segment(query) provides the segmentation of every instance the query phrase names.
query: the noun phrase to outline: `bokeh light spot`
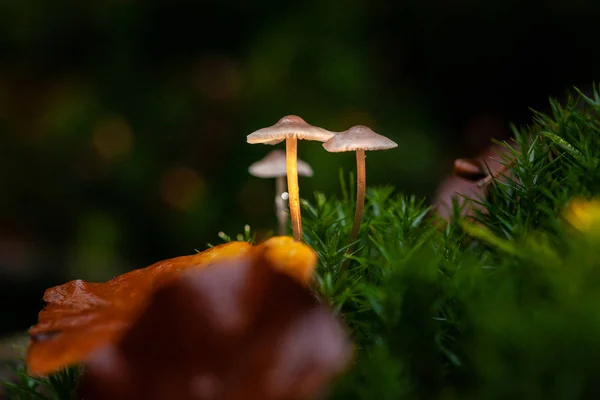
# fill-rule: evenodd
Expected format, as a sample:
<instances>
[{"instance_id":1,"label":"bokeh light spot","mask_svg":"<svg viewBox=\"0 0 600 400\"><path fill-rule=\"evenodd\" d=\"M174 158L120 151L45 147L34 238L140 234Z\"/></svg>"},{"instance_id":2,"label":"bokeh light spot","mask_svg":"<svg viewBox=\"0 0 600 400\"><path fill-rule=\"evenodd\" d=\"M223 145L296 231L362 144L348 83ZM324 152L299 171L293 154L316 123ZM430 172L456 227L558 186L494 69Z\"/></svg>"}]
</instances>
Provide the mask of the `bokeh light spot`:
<instances>
[{"instance_id":1,"label":"bokeh light spot","mask_svg":"<svg viewBox=\"0 0 600 400\"><path fill-rule=\"evenodd\" d=\"M102 158L109 159L113 159L126 153L131 149L133 142L133 132L130 126L123 117L116 115L110 115L100 120L94 128L92 139L93 146L95 150Z\"/></svg>"},{"instance_id":2,"label":"bokeh light spot","mask_svg":"<svg viewBox=\"0 0 600 400\"><path fill-rule=\"evenodd\" d=\"M202 197L204 191L205 183L203 179L192 169L184 166L177 166L169 169L163 175L161 187L161 197L166 204L173 208L180 210L187 210L197 201Z\"/></svg>"},{"instance_id":3,"label":"bokeh light spot","mask_svg":"<svg viewBox=\"0 0 600 400\"><path fill-rule=\"evenodd\" d=\"M238 96L241 82L240 74L237 67L232 60L224 57L213 56L204 58L199 61L194 68L193 77L196 88L204 98L210 101L227 101L235 99Z\"/></svg>"}]
</instances>

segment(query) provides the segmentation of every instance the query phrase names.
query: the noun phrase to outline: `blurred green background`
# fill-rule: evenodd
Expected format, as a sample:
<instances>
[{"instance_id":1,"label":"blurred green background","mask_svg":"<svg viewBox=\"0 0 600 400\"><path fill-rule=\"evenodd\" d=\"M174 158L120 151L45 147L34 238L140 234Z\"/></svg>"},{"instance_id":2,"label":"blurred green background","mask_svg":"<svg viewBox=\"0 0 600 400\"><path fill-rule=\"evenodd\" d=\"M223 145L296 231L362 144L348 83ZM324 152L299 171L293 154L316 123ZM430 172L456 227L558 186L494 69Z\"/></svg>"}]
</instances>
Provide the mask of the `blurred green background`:
<instances>
[{"instance_id":1,"label":"blurred green background","mask_svg":"<svg viewBox=\"0 0 600 400\"><path fill-rule=\"evenodd\" d=\"M239 233L247 222L260 233L276 228L273 209L274 181L250 177L246 168L274 147L245 144L246 135L291 113L311 123L337 132L362 123L400 143L396 150L368 154L367 173L369 185L393 184L403 191L428 197L440 179L450 171L454 157L474 155L494 138L509 136L508 122L522 124L530 122L530 107L545 109L548 96L560 96L573 85L586 86L597 80L600 63L597 28L600 7L595 0L545 1L454 1L310 0L299 4L274 2L120 0L70 1L0 0L0 267L1 333L24 329L36 321L44 288L72 279L105 280L117 274L219 242L216 232ZM301 180L301 195L310 199L314 190L338 192L338 169L354 170L353 154L328 154L317 142L299 142L299 157L313 165L315 177Z\"/></svg>"}]
</instances>

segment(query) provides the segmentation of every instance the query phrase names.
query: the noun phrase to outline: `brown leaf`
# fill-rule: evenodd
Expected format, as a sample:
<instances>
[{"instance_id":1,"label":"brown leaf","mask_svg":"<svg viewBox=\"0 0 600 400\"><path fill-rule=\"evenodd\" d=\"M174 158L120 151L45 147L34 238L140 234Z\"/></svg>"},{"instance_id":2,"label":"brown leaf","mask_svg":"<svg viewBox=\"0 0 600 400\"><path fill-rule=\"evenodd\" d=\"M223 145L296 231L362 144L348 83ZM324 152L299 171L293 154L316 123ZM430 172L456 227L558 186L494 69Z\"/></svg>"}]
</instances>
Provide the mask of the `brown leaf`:
<instances>
[{"instance_id":1,"label":"brown leaf","mask_svg":"<svg viewBox=\"0 0 600 400\"><path fill-rule=\"evenodd\" d=\"M438 187L436 191L433 203L438 215L444 219L449 221L452 216L452 200L456 199L457 203L462 207L463 215L473 215L474 210L481 207L470 199L480 200L485 194L485 188L480 188L477 181L472 181L453 175L444 179Z\"/></svg>"},{"instance_id":2,"label":"brown leaf","mask_svg":"<svg viewBox=\"0 0 600 400\"><path fill-rule=\"evenodd\" d=\"M351 345L341 324L318 300L306 286L284 273L290 255L301 258L308 247L296 242L296 251L287 251L288 256L282 258L283 246L256 248L242 256L199 271L191 271L155 292L148 307L117 343L103 347L88 360L82 386L84 399L141 400L177 399L182 400L288 400L314 398L334 376L340 373L350 360Z\"/></svg>"},{"instance_id":3,"label":"brown leaf","mask_svg":"<svg viewBox=\"0 0 600 400\"><path fill-rule=\"evenodd\" d=\"M450 220L452 212L452 200L456 199L459 205L463 205L463 215L474 216L475 210L486 211L481 205L471 200L482 201L487 195L488 188L494 179L507 179L507 161L510 165L512 154L504 145L493 145L473 159L457 159L454 164L454 174L444 179L438 187L434 196L433 203L438 214L445 220ZM519 150L518 144L512 140L508 144L514 149Z\"/></svg>"},{"instance_id":4,"label":"brown leaf","mask_svg":"<svg viewBox=\"0 0 600 400\"><path fill-rule=\"evenodd\" d=\"M123 332L146 304L149 296L154 290L171 281L186 270L203 268L217 261L239 256L250 250L252 246L245 242L233 242L211 248L201 253L165 260L143 269L135 270L117 277L105 283L90 283L78 280L48 289L44 295L45 307L39 314L39 322L29 330L31 338L26 361L29 373L33 375L47 375L68 366L84 361L89 354L98 347L117 340ZM304 260L285 259L285 251L278 256L283 259L279 264L306 280L311 276L317 255L304 254ZM284 246L290 247L291 238L279 238L275 237L260 245L275 248L272 253Z\"/></svg>"}]
</instances>

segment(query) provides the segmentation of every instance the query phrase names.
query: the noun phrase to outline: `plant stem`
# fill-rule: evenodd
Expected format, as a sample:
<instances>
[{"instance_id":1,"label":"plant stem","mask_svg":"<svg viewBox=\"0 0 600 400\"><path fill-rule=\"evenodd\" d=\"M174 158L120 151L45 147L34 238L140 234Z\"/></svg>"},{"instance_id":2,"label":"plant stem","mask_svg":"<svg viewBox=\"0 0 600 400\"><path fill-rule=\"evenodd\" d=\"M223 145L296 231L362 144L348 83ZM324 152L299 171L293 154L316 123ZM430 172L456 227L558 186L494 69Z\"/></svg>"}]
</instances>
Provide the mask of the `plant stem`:
<instances>
[{"instance_id":1,"label":"plant stem","mask_svg":"<svg viewBox=\"0 0 600 400\"><path fill-rule=\"evenodd\" d=\"M366 188L366 175L365 154L364 150L356 150L357 170L357 192L354 221L349 241L351 244L357 239L364 212L364 207ZM341 269L345 269L349 263L350 259L347 259ZM348 247L347 254L351 252L352 248Z\"/></svg>"},{"instance_id":2,"label":"plant stem","mask_svg":"<svg viewBox=\"0 0 600 400\"><path fill-rule=\"evenodd\" d=\"M286 222L287 214L285 210L284 203L282 196L285 190L285 179L282 175L276 178L276 195L275 199L276 211L278 222L279 231L278 232L280 236L284 236L286 233Z\"/></svg>"},{"instance_id":3,"label":"plant stem","mask_svg":"<svg viewBox=\"0 0 600 400\"><path fill-rule=\"evenodd\" d=\"M495 179L505 172L515 164L515 160L510 162L502 165L494 170L488 168L488 175L484 178L478 181L477 185L479 189L488 185Z\"/></svg>"},{"instance_id":4,"label":"plant stem","mask_svg":"<svg viewBox=\"0 0 600 400\"><path fill-rule=\"evenodd\" d=\"M289 207L292 225L293 234L295 241L302 241L302 226L300 206L297 165L297 138L286 138L286 165L289 199Z\"/></svg>"}]
</instances>

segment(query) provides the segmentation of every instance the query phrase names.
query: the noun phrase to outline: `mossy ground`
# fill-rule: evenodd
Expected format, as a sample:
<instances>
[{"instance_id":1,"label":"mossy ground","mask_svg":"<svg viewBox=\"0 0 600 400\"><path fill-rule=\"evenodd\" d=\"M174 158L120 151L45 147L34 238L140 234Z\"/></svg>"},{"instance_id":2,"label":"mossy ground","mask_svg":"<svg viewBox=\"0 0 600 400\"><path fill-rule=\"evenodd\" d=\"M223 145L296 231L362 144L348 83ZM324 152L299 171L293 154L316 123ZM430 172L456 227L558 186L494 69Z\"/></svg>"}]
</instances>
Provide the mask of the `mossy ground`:
<instances>
[{"instance_id":1,"label":"mossy ground","mask_svg":"<svg viewBox=\"0 0 600 400\"><path fill-rule=\"evenodd\" d=\"M600 258L600 227L592 222L577 229L565 219L565 209L574 197L591 198L600 193L600 97L596 90L591 98L578 93L563 104L551 101L551 115L535 113L533 125L513 130L521 151L512 152L513 160L508 171L513 179L492 181L484 205L487 212L468 219L456 218L447 223L439 220L424 201L390 188L372 188L368 191L365 218L347 270L343 268L354 211L353 178L342 180L342 195L338 198L320 192L302 202L305 240L319 255L316 289L344 319L357 346L355 362L330 390L329 399L600 399ZM53 378L53 383L33 381L24 376L9 388L15 399L71 399L76 380L72 370ZM51 388L46 397L32 395L33 386ZM248 230L240 238L251 240Z\"/></svg>"}]
</instances>

